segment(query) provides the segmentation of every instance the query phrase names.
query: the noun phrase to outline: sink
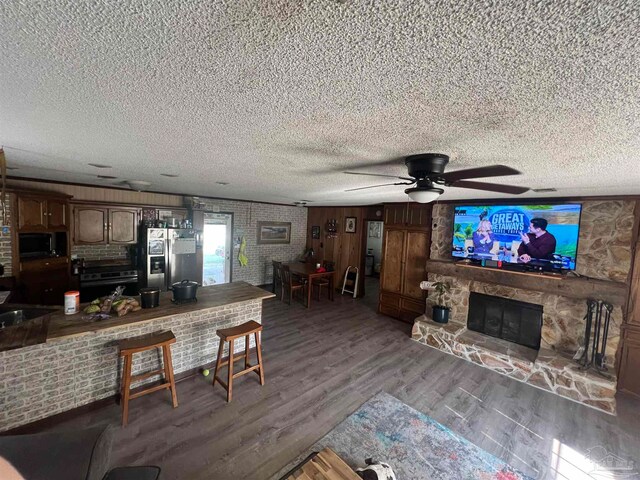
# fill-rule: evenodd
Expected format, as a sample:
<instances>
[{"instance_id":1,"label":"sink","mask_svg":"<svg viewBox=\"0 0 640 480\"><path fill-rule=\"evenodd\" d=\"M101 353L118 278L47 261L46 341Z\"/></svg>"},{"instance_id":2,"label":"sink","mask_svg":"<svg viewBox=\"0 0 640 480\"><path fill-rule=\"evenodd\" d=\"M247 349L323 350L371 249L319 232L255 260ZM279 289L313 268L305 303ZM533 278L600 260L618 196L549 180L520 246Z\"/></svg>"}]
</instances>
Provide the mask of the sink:
<instances>
[{"instance_id":1,"label":"sink","mask_svg":"<svg viewBox=\"0 0 640 480\"><path fill-rule=\"evenodd\" d=\"M38 307L33 307L26 305L4 305L0 307L0 352L13 349L44 343L46 340L51 314L60 310Z\"/></svg>"},{"instance_id":2,"label":"sink","mask_svg":"<svg viewBox=\"0 0 640 480\"><path fill-rule=\"evenodd\" d=\"M56 311L55 309L37 308L30 308L12 307L0 307L0 330L20 325L26 322L44 317Z\"/></svg>"}]
</instances>

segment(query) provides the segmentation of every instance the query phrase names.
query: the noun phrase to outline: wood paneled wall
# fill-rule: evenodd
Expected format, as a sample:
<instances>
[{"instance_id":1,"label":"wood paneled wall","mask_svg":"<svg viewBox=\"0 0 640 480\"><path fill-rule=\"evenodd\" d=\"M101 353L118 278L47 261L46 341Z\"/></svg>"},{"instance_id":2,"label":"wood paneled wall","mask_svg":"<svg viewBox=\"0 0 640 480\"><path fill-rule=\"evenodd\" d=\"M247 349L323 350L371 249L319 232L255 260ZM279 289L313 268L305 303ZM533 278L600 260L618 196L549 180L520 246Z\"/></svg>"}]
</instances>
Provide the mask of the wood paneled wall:
<instances>
[{"instance_id":1,"label":"wood paneled wall","mask_svg":"<svg viewBox=\"0 0 640 480\"><path fill-rule=\"evenodd\" d=\"M376 212L382 212L382 205L378 206L336 207L309 207L307 221L307 247L313 248L317 262L330 261L335 263L337 273L336 280L340 287L346 270L349 266L356 266L360 268L360 280L359 293L364 294L364 250L366 246L366 234L365 229L367 220L382 220L381 215L376 217ZM330 219L336 219L338 228L337 236L333 238L327 238L326 225ZM355 233L345 233L345 224L347 216L357 218ZM320 226L320 239L312 239L312 226Z\"/></svg>"},{"instance_id":2,"label":"wood paneled wall","mask_svg":"<svg viewBox=\"0 0 640 480\"><path fill-rule=\"evenodd\" d=\"M632 242L632 253L633 257L632 268L629 274L628 282L629 286L629 294L624 324L622 328L622 340L619 353L619 369L618 386L619 390L625 391L640 397L640 201L636 201L635 212L635 222Z\"/></svg>"}]
</instances>

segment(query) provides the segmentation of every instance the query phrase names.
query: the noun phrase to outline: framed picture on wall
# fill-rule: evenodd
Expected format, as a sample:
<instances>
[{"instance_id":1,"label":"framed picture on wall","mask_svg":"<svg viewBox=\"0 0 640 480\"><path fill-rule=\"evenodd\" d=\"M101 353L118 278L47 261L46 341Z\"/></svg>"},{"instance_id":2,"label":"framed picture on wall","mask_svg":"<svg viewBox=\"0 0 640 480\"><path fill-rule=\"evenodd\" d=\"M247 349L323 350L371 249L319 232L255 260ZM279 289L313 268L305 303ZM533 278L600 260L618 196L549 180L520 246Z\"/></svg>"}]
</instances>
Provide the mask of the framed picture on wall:
<instances>
[{"instance_id":1,"label":"framed picture on wall","mask_svg":"<svg viewBox=\"0 0 640 480\"><path fill-rule=\"evenodd\" d=\"M357 221L356 217L346 217L345 220L345 232L348 233L356 233L356 225Z\"/></svg>"},{"instance_id":2,"label":"framed picture on wall","mask_svg":"<svg viewBox=\"0 0 640 480\"><path fill-rule=\"evenodd\" d=\"M257 244L289 244L291 239L291 222L277 222L259 221L257 224Z\"/></svg>"},{"instance_id":3,"label":"framed picture on wall","mask_svg":"<svg viewBox=\"0 0 640 480\"><path fill-rule=\"evenodd\" d=\"M312 226L311 233L312 239L320 239L320 226Z\"/></svg>"},{"instance_id":4,"label":"framed picture on wall","mask_svg":"<svg viewBox=\"0 0 640 480\"><path fill-rule=\"evenodd\" d=\"M381 222L369 222L369 229L368 236L371 238L380 238L381 236Z\"/></svg>"}]
</instances>

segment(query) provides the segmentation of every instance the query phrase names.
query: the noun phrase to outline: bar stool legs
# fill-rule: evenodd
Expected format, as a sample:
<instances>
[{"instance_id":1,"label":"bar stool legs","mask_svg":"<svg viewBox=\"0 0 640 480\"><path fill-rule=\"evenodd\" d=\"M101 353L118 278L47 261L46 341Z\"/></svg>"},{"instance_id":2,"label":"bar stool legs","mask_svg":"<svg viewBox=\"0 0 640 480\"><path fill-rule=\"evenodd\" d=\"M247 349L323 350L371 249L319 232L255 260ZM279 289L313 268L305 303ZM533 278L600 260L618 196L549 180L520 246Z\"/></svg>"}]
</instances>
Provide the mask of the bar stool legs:
<instances>
[{"instance_id":1,"label":"bar stool legs","mask_svg":"<svg viewBox=\"0 0 640 480\"><path fill-rule=\"evenodd\" d=\"M178 404L177 395L175 386L175 382L170 345L163 345L162 349L163 351L163 358L165 379L170 383L170 388L172 399L172 404L173 408L177 408Z\"/></svg>"},{"instance_id":2,"label":"bar stool legs","mask_svg":"<svg viewBox=\"0 0 640 480\"><path fill-rule=\"evenodd\" d=\"M230 402L232 400L233 378L233 371L235 359L234 354L234 346L235 342L232 338L229 343L229 351L228 372L227 395L227 402Z\"/></svg>"},{"instance_id":3,"label":"bar stool legs","mask_svg":"<svg viewBox=\"0 0 640 480\"><path fill-rule=\"evenodd\" d=\"M261 347L261 341L260 336L258 331L254 333L258 362L259 368L258 373L259 371L260 384L263 385L265 384L264 375L262 358ZM247 343L246 347L248 352L248 337L247 338Z\"/></svg>"},{"instance_id":4,"label":"bar stool legs","mask_svg":"<svg viewBox=\"0 0 640 480\"><path fill-rule=\"evenodd\" d=\"M253 320L241 325L227 329L221 329L216 332L220 339L213 380L212 384L215 388L216 381L220 383L227 391L227 402L231 402L233 394L233 379L253 371L259 376L261 385L265 385L260 338L260 334L263 326ZM251 365L249 353L250 339L252 333L255 338L257 358L258 361L257 365ZM245 351L236 357L235 353L235 340L243 336L245 340ZM227 382L226 383L218 376L220 368L228 364ZM244 358L244 369L234 373L234 362ZM227 360L223 360L222 356L225 342L229 342L229 356Z\"/></svg>"},{"instance_id":5,"label":"bar stool legs","mask_svg":"<svg viewBox=\"0 0 640 480\"><path fill-rule=\"evenodd\" d=\"M120 355L123 359L123 370L121 388L122 425L128 425L129 408L129 401L143 395L163 389L169 389L171 393L172 405L175 409L178 405L170 346L176 342L175 335L170 331L119 341ZM161 347L163 356L163 368L137 375L132 375L133 354L150 350ZM164 373L164 382L133 393L131 391L131 384L136 381L145 379Z\"/></svg>"}]
</instances>

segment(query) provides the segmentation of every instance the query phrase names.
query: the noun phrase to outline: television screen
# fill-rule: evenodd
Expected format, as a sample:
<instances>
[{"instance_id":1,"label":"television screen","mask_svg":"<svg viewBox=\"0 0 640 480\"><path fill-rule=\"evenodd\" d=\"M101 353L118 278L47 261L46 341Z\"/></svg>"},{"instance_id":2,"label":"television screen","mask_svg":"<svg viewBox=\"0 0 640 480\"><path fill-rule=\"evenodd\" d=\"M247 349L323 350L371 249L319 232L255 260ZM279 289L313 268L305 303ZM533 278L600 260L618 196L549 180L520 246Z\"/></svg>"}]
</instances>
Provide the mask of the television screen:
<instances>
[{"instance_id":1,"label":"television screen","mask_svg":"<svg viewBox=\"0 0 640 480\"><path fill-rule=\"evenodd\" d=\"M523 205L455 206L452 256L474 260L490 260L506 262L510 264L539 269L554 269L575 270L581 209L581 204L567 204L543 205Z\"/></svg>"}]
</instances>

